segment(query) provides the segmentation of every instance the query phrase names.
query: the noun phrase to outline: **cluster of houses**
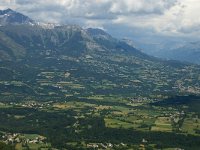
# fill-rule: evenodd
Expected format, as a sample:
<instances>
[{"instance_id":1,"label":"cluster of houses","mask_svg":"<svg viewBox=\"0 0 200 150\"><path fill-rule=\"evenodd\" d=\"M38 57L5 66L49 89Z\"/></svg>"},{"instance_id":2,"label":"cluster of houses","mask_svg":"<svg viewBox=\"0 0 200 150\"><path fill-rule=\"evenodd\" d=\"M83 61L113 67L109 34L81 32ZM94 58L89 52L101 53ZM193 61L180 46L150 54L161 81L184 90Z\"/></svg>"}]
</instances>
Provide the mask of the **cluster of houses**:
<instances>
[{"instance_id":1,"label":"cluster of houses","mask_svg":"<svg viewBox=\"0 0 200 150\"><path fill-rule=\"evenodd\" d=\"M19 102L21 103L10 102L9 105L15 106L19 106L28 108L41 109L45 108L49 106L51 106L52 101L51 101L44 103L32 101L29 101L25 102Z\"/></svg>"},{"instance_id":2,"label":"cluster of houses","mask_svg":"<svg viewBox=\"0 0 200 150\"><path fill-rule=\"evenodd\" d=\"M102 143L91 143L87 144L88 149L89 148L100 149L104 149L113 148L114 145L111 143L104 143L106 144ZM126 145L122 143L124 146Z\"/></svg>"},{"instance_id":3,"label":"cluster of houses","mask_svg":"<svg viewBox=\"0 0 200 150\"><path fill-rule=\"evenodd\" d=\"M118 144L106 143L91 143L87 144L88 149L89 148L98 149L113 149L115 147L123 147L124 148L128 145L123 143ZM143 138L141 142L142 142L139 146L140 148L144 148L145 150L145 145L149 142L147 140Z\"/></svg>"},{"instance_id":4,"label":"cluster of houses","mask_svg":"<svg viewBox=\"0 0 200 150\"><path fill-rule=\"evenodd\" d=\"M140 103L145 101L149 101L149 102L153 100L157 100L158 99L153 99L145 97L131 97L133 98L129 98L131 104L132 103Z\"/></svg>"},{"instance_id":5,"label":"cluster of houses","mask_svg":"<svg viewBox=\"0 0 200 150\"><path fill-rule=\"evenodd\" d=\"M46 138L42 136L37 136L33 138L26 138L23 134L17 133L6 133L1 136L1 140L7 144L12 144L21 143L25 144L32 143L37 144L41 143L45 143Z\"/></svg>"}]
</instances>

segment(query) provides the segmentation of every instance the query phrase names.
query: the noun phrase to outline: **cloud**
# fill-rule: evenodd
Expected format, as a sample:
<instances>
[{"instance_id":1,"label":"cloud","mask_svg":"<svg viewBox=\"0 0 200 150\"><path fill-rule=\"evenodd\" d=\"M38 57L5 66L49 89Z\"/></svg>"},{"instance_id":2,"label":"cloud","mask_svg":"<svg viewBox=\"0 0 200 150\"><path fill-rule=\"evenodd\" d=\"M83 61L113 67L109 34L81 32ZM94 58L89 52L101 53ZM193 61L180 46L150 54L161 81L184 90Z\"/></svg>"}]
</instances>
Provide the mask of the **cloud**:
<instances>
[{"instance_id":1,"label":"cloud","mask_svg":"<svg viewBox=\"0 0 200 150\"><path fill-rule=\"evenodd\" d=\"M110 10L114 13L118 13L122 15L127 14L136 14L143 15L156 14L160 14L164 13L164 12L175 4L176 0L167 0L169 1L163 0L156 0L158 1L152 0L139 0L141 1L135 0L129 0L119 1L115 0L112 5L112 6Z\"/></svg>"},{"instance_id":2,"label":"cloud","mask_svg":"<svg viewBox=\"0 0 200 150\"><path fill-rule=\"evenodd\" d=\"M198 12L200 8L200 4L198 0L179 0L179 3L173 7L163 15L157 18L157 24L155 24L155 28L159 30L157 31L170 33L185 34L194 34L196 35L200 33L200 17L197 12Z\"/></svg>"},{"instance_id":3,"label":"cloud","mask_svg":"<svg viewBox=\"0 0 200 150\"><path fill-rule=\"evenodd\" d=\"M56 1L48 0L36 0L32 1L28 0L0 0L0 7L1 9L9 7L21 12L33 18L33 19L47 22L64 23L73 23L79 24L83 26L98 27L105 28L110 25L117 26L121 26L123 31L126 27L130 30L139 29L154 32L158 34L175 35L196 35L200 33L200 17L198 13L200 6L199 0L132 0L60 0Z\"/></svg>"}]
</instances>

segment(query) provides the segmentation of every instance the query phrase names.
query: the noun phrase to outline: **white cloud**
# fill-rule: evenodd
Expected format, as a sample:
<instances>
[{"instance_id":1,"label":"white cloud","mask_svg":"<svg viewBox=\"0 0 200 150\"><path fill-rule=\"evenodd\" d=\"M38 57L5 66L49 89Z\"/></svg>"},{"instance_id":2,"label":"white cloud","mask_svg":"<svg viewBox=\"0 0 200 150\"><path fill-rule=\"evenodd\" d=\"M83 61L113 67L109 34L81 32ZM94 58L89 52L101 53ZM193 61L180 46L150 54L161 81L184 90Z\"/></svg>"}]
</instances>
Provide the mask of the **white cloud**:
<instances>
[{"instance_id":1,"label":"white cloud","mask_svg":"<svg viewBox=\"0 0 200 150\"><path fill-rule=\"evenodd\" d=\"M137 28L141 28L143 30L152 30L160 34L175 35L195 35L200 33L200 17L198 12L200 8L199 0L53 0L36 0L32 1L28 0L0 0L0 7L1 9L9 7L26 14L30 16L34 19L38 19L42 21L52 22L71 23L77 23L84 26L104 27L110 24L122 25L122 30L125 26L131 29Z\"/></svg>"},{"instance_id":2,"label":"white cloud","mask_svg":"<svg viewBox=\"0 0 200 150\"><path fill-rule=\"evenodd\" d=\"M175 4L176 0L167 0L169 1L163 0L156 0L158 1L152 0L126 0L120 1L114 0L112 4L111 11L111 12L116 13L124 14L137 13L142 15L143 14L149 14L153 13L157 14L161 14L166 10Z\"/></svg>"}]
</instances>

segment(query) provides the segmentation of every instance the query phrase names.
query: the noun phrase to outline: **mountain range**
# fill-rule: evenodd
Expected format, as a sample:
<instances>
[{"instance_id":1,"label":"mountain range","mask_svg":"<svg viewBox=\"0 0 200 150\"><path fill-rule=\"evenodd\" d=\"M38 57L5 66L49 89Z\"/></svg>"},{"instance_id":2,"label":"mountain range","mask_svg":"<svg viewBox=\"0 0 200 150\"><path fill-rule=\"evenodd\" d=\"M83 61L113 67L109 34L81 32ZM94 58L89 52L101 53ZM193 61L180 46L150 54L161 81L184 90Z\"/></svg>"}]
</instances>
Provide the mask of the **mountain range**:
<instances>
[{"instance_id":1,"label":"mountain range","mask_svg":"<svg viewBox=\"0 0 200 150\"><path fill-rule=\"evenodd\" d=\"M22 96L34 96L36 97L52 95L57 96L71 95L80 97L82 96L96 94L116 94L133 96L140 95L160 94L189 93L200 93L199 84L199 67L195 65L191 65L174 61L164 61L143 53L128 42L124 40L119 40L113 37L101 29L95 29L91 28L85 29L76 25L58 25L41 23L37 23L28 17L10 9L0 11L1 16L0 23L0 69L1 73L0 76L1 82L0 86L1 94L4 96L8 94Z\"/></svg>"},{"instance_id":2,"label":"mountain range","mask_svg":"<svg viewBox=\"0 0 200 150\"><path fill-rule=\"evenodd\" d=\"M161 58L177 60L185 62L195 63L196 64L200 64L200 43L198 40L197 42L193 42L187 43L185 45L185 43L177 47L170 49L166 50L162 50L158 51L156 55L158 56L156 57L161 57Z\"/></svg>"},{"instance_id":3,"label":"mountain range","mask_svg":"<svg viewBox=\"0 0 200 150\"><path fill-rule=\"evenodd\" d=\"M147 39L141 40L141 39L134 42L136 46L137 47L138 47L145 53L149 55L163 59L172 60L176 60L184 62L192 63L196 64L200 64L199 55L200 57L200 43L197 39L197 41L193 41L192 39L176 38L175 36L174 38L168 37L160 37L150 40L145 40ZM194 42L186 42L188 41L192 41Z\"/></svg>"}]
</instances>

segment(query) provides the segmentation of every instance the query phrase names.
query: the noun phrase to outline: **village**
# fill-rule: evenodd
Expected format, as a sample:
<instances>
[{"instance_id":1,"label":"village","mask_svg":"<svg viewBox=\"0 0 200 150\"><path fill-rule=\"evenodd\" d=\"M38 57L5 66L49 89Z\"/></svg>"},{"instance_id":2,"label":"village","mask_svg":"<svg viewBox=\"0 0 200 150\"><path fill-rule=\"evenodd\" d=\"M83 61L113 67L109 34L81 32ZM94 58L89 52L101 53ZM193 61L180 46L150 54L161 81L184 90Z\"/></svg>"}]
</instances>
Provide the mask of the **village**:
<instances>
[{"instance_id":1,"label":"village","mask_svg":"<svg viewBox=\"0 0 200 150\"><path fill-rule=\"evenodd\" d=\"M24 134L16 133L5 133L1 136L1 140L7 144L22 143L24 144L31 143L39 144L40 142L40 144L45 143L46 138L42 136L38 136L40 135L30 138L31 139L27 138L26 137Z\"/></svg>"}]
</instances>

